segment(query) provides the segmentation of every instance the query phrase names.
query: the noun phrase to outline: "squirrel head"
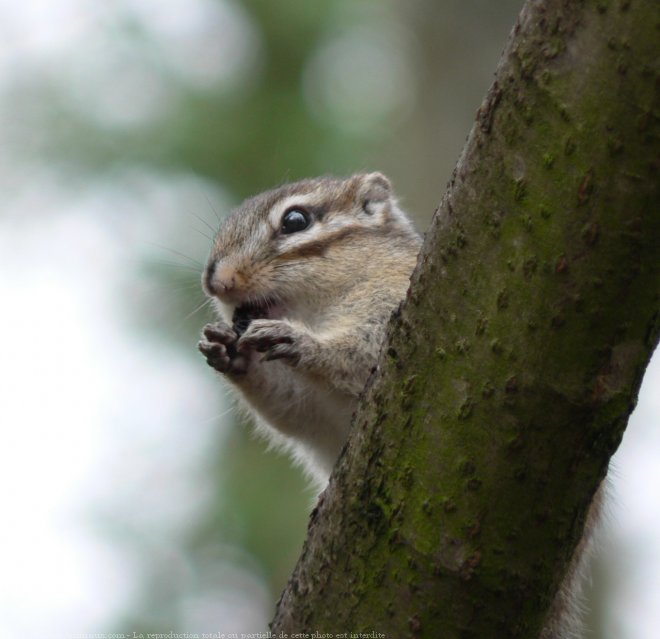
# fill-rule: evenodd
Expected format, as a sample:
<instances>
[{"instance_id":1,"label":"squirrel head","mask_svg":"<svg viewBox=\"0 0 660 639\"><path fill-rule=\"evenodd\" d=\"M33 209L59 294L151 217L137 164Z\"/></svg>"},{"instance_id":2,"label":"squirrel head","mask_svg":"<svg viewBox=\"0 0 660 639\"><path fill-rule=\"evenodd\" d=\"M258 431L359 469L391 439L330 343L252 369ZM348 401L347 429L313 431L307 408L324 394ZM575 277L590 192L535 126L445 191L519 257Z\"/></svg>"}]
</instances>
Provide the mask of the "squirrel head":
<instances>
[{"instance_id":1,"label":"squirrel head","mask_svg":"<svg viewBox=\"0 0 660 639\"><path fill-rule=\"evenodd\" d=\"M326 304L353 284L378 274L379 269L387 268L387 260L396 259L397 246L408 250L411 244L418 245L419 238L408 218L398 207L390 181L380 172L356 174L346 179L323 177L284 185L246 200L224 220L216 237L203 277L203 285L207 295L217 298L229 317L236 308L245 306L287 309L300 304L313 305Z\"/></svg>"}]
</instances>

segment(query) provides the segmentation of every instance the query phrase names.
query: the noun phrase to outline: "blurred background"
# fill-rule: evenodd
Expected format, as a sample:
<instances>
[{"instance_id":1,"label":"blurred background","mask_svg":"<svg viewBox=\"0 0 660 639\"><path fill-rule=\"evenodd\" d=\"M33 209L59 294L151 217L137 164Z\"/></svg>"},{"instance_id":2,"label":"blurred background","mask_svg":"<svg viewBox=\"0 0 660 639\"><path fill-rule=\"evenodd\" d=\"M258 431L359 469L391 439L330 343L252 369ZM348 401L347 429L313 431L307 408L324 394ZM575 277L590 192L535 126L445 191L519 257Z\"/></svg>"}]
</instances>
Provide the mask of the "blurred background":
<instances>
[{"instance_id":1,"label":"blurred background","mask_svg":"<svg viewBox=\"0 0 660 639\"><path fill-rule=\"evenodd\" d=\"M198 282L217 222L244 197L285 181L318 174L380 169L391 176L405 206L425 228L443 192L522 1L456 0L433 1L310 0L57 0L0 0L0 477L0 637L38 639L88 633L179 632L263 632L300 550L313 497L296 469L249 434L220 383L195 349L200 329L210 317ZM613 505L589 591L593 637L612 639L656 638L660 621L660 364L657 357L646 378L638 407L613 466Z\"/></svg>"}]
</instances>

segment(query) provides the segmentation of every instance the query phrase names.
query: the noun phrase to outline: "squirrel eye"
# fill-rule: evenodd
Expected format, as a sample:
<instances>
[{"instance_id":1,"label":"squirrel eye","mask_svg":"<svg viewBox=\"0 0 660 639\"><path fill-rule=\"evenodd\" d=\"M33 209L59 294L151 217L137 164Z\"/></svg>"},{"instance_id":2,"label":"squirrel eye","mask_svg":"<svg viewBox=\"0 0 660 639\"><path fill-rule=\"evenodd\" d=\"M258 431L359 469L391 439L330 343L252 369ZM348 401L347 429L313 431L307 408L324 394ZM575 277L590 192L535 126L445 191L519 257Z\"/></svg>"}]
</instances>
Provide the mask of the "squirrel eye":
<instances>
[{"instance_id":1,"label":"squirrel eye","mask_svg":"<svg viewBox=\"0 0 660 639\"><path fill-rule=\"evenodd\" d=\"M310 223L309 215L303 210L294 208L285 212L282 218L281 225L281 232L284 234L289 234L301 231L307 228Z\"/></svg>"}]
</instances>

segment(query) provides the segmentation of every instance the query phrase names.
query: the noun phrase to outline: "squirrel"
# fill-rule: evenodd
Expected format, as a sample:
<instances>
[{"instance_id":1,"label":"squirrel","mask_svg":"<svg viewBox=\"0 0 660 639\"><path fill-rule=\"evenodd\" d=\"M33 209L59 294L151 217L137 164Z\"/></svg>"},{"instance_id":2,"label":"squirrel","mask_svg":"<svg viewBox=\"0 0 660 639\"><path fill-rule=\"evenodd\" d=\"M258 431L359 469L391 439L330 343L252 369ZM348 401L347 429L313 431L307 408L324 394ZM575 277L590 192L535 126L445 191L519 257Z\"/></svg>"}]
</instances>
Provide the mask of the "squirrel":
<instances>
[{"instance_id":1,"label":"squirrel","mask_svg":"<svg viewBox=\"0 0 660 639\"><path fill-rule=\"evenodd\" d=\"M345 179L324 177L287 184L247 200L223 220L202 277L204 292L213 299L222 320L205 326L198 347L211 366L218 371L238 390L254 414L257 425L275 443L289 450L320 488L324 486L346 440L359 397L376 362L390 316L406 295L422 239L398 204L389 179L379 172L356 174Z\"/></svg>"},{"instance_id":2,"label":"squirrel","mask_svg":"<svg viewBox=\"0 0 660 639\"><path fill-rule=\"evenodd\" d=\"M204 291L214 300L222 320L205 326L198 347L209 363L236 387L254 413L259 427L276 443L288 449L320 487L324 486L349 433L351 419L361 393L377 360L389 318L406 294L422 240L397 202L390 182L382 173L358 173L346 179L325 177L288 184L246 200L222 223L202 277ZM594 499L583 535L544 625L541 639L565 639L579 632L579 591L586 557L602 507L602 486Z\"/></svg>"}]
</instances>

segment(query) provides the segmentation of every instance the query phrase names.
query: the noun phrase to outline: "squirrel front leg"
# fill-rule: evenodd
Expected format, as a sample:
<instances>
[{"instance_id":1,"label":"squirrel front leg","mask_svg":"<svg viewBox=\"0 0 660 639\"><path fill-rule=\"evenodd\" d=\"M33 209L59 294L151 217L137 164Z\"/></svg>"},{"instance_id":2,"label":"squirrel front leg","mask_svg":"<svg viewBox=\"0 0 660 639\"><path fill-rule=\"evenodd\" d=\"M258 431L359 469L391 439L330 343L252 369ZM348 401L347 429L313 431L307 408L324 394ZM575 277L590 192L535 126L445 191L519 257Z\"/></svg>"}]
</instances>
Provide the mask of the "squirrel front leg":
<instances>
[{"instance_id":1,"label":"squirrel front leg","mask_svg":"<svg viewBox=\"0 0 660 639\"><path fill-rule=\"evenodd\" d=\"M357 397L364 387L372 367L375 363L380 345L380 332L355 331L343 333L333 333L314 335L303 325L283 320L258 319L251 322L248 328L238 341L236 347L239 353L255 350L264 354L261 361L267 361L279 359L293 368L317 378L337 390Z\"/></svg>"}]
</instances>

